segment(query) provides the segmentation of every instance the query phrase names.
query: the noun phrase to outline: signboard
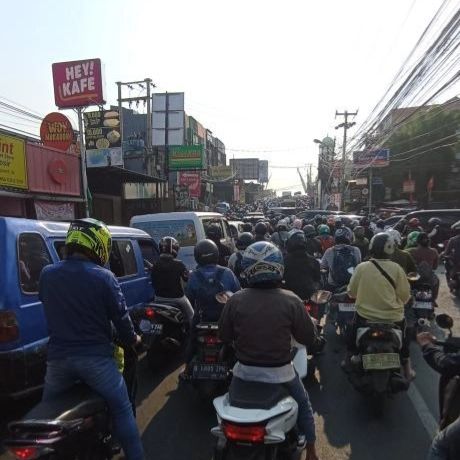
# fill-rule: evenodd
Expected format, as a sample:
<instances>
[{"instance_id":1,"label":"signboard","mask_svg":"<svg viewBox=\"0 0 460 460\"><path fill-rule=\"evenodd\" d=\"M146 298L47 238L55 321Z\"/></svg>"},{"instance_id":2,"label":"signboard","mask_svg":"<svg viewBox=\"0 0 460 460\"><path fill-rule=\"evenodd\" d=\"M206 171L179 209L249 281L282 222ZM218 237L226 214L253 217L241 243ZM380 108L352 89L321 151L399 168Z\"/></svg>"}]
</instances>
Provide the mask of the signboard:
<instances>
[{"instance_id":1,"label":"signboard","mask_svg":"<svg viewBox=\"0 0 460 460\"><path fill-rule=\"evenodd\" d=\"M408 179L408 180L403 181L403 193L414 193L415 191L415 180Z\"/></svg>"},{"instance_id":2,"label":"signboard","mask_svg":"<svg viewBox=\"0 0 460 460\"><path fill-rule=\"evenodd\" d=\"M259 160L259 179L258 177L259 182L263 183L267 183L268 181L268 160Z\"/></svg>"},{"instance_id":3,"label":"signboard","mask_svg":"<svg viewBox=\"0 0 460 460\"><path fill-rule=\"evenodd\" d=\"M210 169L210 173L211 177L215 180L225 180L233 177L232 167L228 165L229 166L225 165L223 166L211 166Z\"/></svg>"},{"instance_id":4,"label":"signboard","mask_svg":"<svg viewBox=\"0 0 460 460\"><path fill-rule=\"evenodd\" d=\"M367 185L368 180L367 177L357 177L356 180L356 185L359 186L363 185Z\"/></svg>"},{"instance_id":5,"label":"signboard","mask_svg":"<svg viewBox=\"0 0 460 460\"><path fill-rule=\"evenodd\" d=\"M201 194L201 177L199 172L179 172L179 185L188 187L189 196L191 197L200 198Z\"/></svg>"},{"instance_id":6,"label":"signboard","mask_svg":"<svg viewBox=\"0 0 460 460\"><path fill-rule=\"evenodd\" d=\"M69 119L61 113L54 112L45 116L40 127L40 138L45 146L54 148L63 151L67 151L73 142L74 132Z\"/></svg>"},{"instance_id":7,"label":"signboard","mask_svg":"<svg viewBox=\"0 0 460 460\"><path fill-rule=\"evenodd\" d=\"M200 145L186 146L171 146L169 149L169 159L168 157L169 169L171 171L175 171L199 169L203 169L203 146L201 143Z\"/></svg>"},{"instance_id":8,"label":"signboard","mask_svg":"<svg viewBox=\"0 0 460 460\"><path fill-rule=\"evenodd\" d=\"M363 151L353 152L353 165L355 168L364 167L368 167L372 166L373 168L384 167L389 165L390 159L390 149L376 149L378 150L367 151Z\"/></svg>"},{"instance_id":9,"label":"signboard","mask_svg":"<svg viewBox=\"0 0 460 460\"><path fill-rule=\"evenodd\" d=\"M103 92L102 70L100 59L86 59L88 60L73 61L56 63L52 64L52 69L55 100L55 105L61 109L66 108L84 107L92 105L101 105L105 103Z\"/></svg>"},{"instance_id":10,"label":"signboard","mask_svg":"<svg viewBox=\"0 0 460 460\"><path fill-rule=\"evenodd\" d=\"M65 221L70 221L75 219L75 214L74 203L61 203L41 201L36 200L34 203L36 214L38 220Z\"/></svg>"},{"instance_id":11,"label":"signboard","mask_svg":"<svg viewBox=\"0 0 460 460\"><path fill-rule=\"evenodd\" d=\"M175 146L184 144L185 136L185 125L184 98L184 93L155 93L152 97L152 142L154 146L162 146L166 145Z\"/></svg>"},{"instance_id":12,"label":"signboard","mask_svg":"<svg viewBox=\"0 0 460 460\"><path fill-rule=\"evenodd\" d=\"M258 158L246 158L242 159L230 159L230 165L232 168L234 173L239 179L248 180L259 180L259 162Z\"/></svg>"},{"instance_id":13,"label":"signboard","mask_svg":"<svg viewBox=\"0 0 460 460\"><path fill-rule=\"evenodd\" d=\"M25 141L21 139L0 133L0 186L12 187L14 188L27 189L28 187L26 167L25 146Z\"/></svg>"}]
</instances>

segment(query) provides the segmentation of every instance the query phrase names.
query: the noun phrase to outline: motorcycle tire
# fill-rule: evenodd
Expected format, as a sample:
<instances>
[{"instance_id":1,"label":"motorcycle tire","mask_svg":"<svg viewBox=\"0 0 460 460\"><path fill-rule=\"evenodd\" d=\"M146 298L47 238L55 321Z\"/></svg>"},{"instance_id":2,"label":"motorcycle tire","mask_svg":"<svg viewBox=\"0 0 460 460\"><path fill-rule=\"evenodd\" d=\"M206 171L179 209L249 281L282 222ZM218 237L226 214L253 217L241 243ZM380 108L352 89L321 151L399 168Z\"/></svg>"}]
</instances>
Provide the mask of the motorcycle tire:
<instances>
[{"instance_id":1,"label":"motorcycle tire","mask_svg":"<svg viewBox=\"0 0 460 460\"><path fill-rule=\"evenodd\" d=\"M277 446L270 445L255 445L247 446L229 443L224 451L222 452L223 456L221 457L213 457L213 460L279 460L277 454L278 451Z\"/></svg>"},{"instance_id":2,"label":"motorcycle tire","mask_svg":"<svg viewBox=\"0 0 460 460\"><path fill-rule=\"evenodd\" d=\"M371 413L375 418L380 418L383 416L384 410L385 398L385 394L381 393L374 393L370 398L369 405Z\"/></svg>"},{"instance_id":3,"label":"motorcycle tire","mask_svg":"<svg viewBox=\"0 0 460 460\"><path fill-rule=\"evenodd\" d=\"M165 366L168 360L168 353L159 345L154 343L149 349L146 356L149 367L152 371L156 371Z\"/></svg>"}]
</instances>

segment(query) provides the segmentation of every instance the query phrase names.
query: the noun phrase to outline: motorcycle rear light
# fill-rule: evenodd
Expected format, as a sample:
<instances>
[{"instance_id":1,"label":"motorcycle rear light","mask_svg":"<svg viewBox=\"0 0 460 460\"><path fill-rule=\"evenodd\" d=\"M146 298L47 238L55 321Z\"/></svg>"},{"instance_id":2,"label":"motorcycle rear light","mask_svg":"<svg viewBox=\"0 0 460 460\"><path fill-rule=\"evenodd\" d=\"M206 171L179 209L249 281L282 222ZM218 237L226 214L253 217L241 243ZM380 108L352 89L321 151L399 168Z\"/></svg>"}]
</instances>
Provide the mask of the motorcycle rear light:
<instances>
[{"instance_id":1,"label":"motorcycle rear light","mask_svg":"<svg viewBox=\"0 0 460 460\"><path fill-rule=\"evenodd\" d=\"M151 307L146 307L144 312L146 317L149 319L151 319L155 317L155 310Z\"/></svg>"},{"instance_id":2,"label":"motorcycle rear light","mask_svg":"<svg viewBox=\"0 0 460 460\"><path fill-rule=\"evenodd\" d=\"M384 331L372 331L370 335L371 335L372 338L382 338L386 335Z\"/></svg>"},{"instance_id":3,"label":"motorcycle rear light","mask_svg":"<svg viewBox=\"0 0 460 460\"><path fill-rule=\"evenodd\" d=\"M204 362L207 364L216 363L217 361L217 356L212 355L208 355L204 357Z\"/></svg>"},{"instance_id":4,"label":"motorcycle rear light","mask_svg":"<svg viewBox=\"0 0 460 460\"><path fill-rule=\"evenodd\" d=\"M237 425L227 422L223 422L222 426L224 434L226 438L232 441L241 441L255 443L264 443L264 438L266 433L265 426L257 425Z\"/></svg>"},{"instance_id":5,"label":"motorcycle rear light","mask_svg":"<svg viewBox=\"0 0 460 460\"><path fill-rule=\"evenodd\" d=\"M26 460L31 460L36 458L39 453L39 449L37 447L31 446L23 446L19 447L9 447L9 450L14 457L15 459Z\"/></svg>"},{"instance_id":6,"label":"motorcycle rear light","mask_svg":"<svg viewBox=\"0 0 460 460\"><path fill-rule=\"evenodd\" d=\"M208 335L210 336L202 336L198 338L198 341L205 344L207 346L213 346L221 343L221 341L217 336L213 335Z\"/></svg>"},{"instance_id":7,"label":"motorcycle rear light","mask_svg":"<svg viewBox=\"0 0 460 460\"><path fill-rule=\"evenodd\" d=\"M19 337L19 329L15 314L10 311L0 311L0 343L11 342L17 340Z\"/></svg>"}]
</instances>

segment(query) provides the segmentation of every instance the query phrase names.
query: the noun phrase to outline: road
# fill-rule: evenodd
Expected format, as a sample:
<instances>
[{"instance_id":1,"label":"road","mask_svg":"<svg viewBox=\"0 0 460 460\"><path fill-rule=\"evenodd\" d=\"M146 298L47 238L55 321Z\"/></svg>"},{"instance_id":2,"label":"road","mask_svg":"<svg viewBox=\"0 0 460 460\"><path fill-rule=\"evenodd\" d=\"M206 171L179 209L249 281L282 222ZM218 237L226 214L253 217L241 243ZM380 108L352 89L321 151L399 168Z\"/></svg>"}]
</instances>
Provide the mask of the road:
<instances>
[{"instance_id":1,"label":"road","mask_svg":"<svg viewBox=\"0 0 460 460\"><path fill-rule=\"evenodd\" d=\"M320 358L315 378L308 388L315 415L317 431L317 448L320 460L420 460L424 458L436 428L438 414L437 393L437 375L427 367L416 344L412 344L412 355L417 377L409 392L396 395L386 406L384 416L380 419L373 418L369 413L364 400L354 390L341 370L340 365L344 350L343 342L329 328L327 332L328 340L324 355ZM181 367L180 361L173 363L160 374L152 375L145 362L141 361L139 372L140 387L138 397L138 422L145 448L147 460L211 460L213 439L209 431L215 423L215 416L211 406L204 406L188 385L178 385L178 377ZM453 299L448 291L440 269L441 287L438 303L440 311L449 313L456 322L455 333L460 336L460 302ZM2 407L1 417L3 422L18 417L34 403L36 398L14 406ZM7 455L2 453L0 460L7 460Z\"/></svg>"}]
</instances>

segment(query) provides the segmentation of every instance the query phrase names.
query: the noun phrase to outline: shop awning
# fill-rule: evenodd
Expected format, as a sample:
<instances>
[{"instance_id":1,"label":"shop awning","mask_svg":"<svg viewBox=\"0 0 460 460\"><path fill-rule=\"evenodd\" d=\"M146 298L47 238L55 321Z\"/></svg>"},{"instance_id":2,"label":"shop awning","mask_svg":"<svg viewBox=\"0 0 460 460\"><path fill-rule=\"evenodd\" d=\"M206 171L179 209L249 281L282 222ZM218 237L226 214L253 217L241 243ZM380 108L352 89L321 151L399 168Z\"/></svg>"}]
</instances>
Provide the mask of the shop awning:
<instances>
[{"instance_id":1,"label":"shop awning","mask_svg":"<svg viewBox=\"0 0 460 460\"><path fill-rule=\"evenodd\" d=\"M166 180L123 168L115 166L108 166L110 167L91 168L87 168L87 172L88 178L93 177L106 177L111 179L116 178L119 182L124 183L158 183L165 182Z\"/></svg>"}]
</instances>

